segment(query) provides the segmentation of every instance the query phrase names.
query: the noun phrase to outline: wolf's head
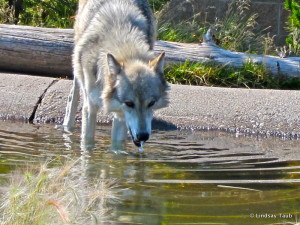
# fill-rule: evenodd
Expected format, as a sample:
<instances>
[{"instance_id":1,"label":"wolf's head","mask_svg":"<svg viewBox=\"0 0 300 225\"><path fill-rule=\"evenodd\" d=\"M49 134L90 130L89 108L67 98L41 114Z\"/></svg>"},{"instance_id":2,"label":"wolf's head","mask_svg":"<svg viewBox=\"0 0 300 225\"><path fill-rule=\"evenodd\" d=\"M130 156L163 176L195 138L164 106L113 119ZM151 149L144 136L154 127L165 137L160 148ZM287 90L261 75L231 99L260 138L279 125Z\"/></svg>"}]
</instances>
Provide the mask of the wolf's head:
<instances>
[{"instance_id":1,"label":"wolf's head","mask_svg":"<svg viewBox=\"0 0 300 225\"><path fill-rule=\"evenodd\" d=\"M140 146L142 141L143 142L148 140L151 133L151 125L153 114L153 110L165 107L168 105L167 92L168 86L164 79L163 71L164 65L164 52L157 57L147 63L137 60L128 61L124 64L117 61L113 55L107 54L108 71L102 96L104 109L108 112L115 112L120 117L125 119L127 127L129 130L133 141L136 146Z\"/></svg>"}]
</instances>

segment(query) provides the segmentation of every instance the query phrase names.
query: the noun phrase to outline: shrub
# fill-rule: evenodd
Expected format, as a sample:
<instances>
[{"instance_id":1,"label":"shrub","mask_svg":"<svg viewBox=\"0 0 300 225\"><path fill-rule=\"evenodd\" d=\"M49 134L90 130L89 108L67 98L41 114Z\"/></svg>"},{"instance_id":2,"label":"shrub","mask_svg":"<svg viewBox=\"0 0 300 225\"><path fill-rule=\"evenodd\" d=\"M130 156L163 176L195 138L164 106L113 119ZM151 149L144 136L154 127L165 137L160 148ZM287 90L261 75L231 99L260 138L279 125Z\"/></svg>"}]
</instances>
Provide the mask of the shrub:
<instances>
[{"instance_id":1,"label":"shrub","mask_svg":"<svg viewBox=\"0 0 300 225\"><path fill-rule=\"evenodd\" d=\"M300 8L299 1L293 0L285 0L285 8L290 11L290 15L288 19L287 25L288 25L287 29L289 32L288 36L286 39L286 44L288 45L289 51L297 55L299 55L300 53Z\"/></svg>"},{"instance_id":2,"label":"shrub","mask_svg":"<svg viewBox=\"0 0 300 225\"><path fill-rule=\"evenodd\" d=\"M6 0L0 0L0 23L13 23L14 21L13 13L8 4Z\"/></svg>"},{"instance_id":3,"label":"shrub","mask_svg":"<svg viewBox=\"0 0 300 225\"><path fill-rule=\"evenodd\" d=\"M5 0L0 0L0 19L2 23L12 23L26 25L47 27L68 28L73 27L74 21L73 17L75 14L78 0L22 0L14 0L10 1L9 6ZM8 14L7 9L9 12Z\"/></svg>"}]
</instances>

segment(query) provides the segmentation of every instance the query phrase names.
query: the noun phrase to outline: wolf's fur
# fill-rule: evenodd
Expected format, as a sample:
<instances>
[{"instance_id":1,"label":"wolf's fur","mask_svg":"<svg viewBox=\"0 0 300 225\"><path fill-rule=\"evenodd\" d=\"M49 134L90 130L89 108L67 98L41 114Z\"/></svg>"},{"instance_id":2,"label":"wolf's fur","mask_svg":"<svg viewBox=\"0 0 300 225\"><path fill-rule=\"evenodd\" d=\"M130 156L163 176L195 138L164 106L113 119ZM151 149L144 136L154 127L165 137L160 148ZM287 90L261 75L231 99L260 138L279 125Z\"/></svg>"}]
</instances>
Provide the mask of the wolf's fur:
<instances>
[{"instance_id":1,"label":"wolf's fur","mask_svg":"<svg viewBox=\"0 0 300 225\"><path fill-rule=\"evenodd\" d=\"M73 57L74 79L66 110L64 125L68 130L73 127L79 98L79 89L81 88L83 96L82 125L82 140L86 145L94 142L96 115L99 107L103 107L106 112L115 112L115 117L112 130L112 141L124 141L128 128L134 142L138 146L149 138L151 131L151 123L154 109L165 107L168 103L166 91L168 87L163 77L164 53L155 58L152 51L155 39L155 29L154 20L147 0L80 0L75 26L75 44Z\"/></svg>"}]
</instances>

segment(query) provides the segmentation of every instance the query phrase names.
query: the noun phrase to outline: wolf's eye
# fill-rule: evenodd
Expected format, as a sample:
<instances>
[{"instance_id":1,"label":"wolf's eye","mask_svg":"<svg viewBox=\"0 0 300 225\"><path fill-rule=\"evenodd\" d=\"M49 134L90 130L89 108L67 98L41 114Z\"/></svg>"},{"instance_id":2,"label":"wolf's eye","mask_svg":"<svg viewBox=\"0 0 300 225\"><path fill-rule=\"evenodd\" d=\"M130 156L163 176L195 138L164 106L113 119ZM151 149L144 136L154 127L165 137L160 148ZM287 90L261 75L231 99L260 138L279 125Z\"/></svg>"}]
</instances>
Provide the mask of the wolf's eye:
<instances>
[{"instance_id":1,"label":"wolf's eye","mask_svg":"<svg viewBox=\"0 0 300 225\"><path fill-rule=\"evenodd\" d=\"M126 101L125 104L127 106L131 108L134 108L135 104L134 103L130 101Z\"/></svg>"},{"instance_id":2,"label":"wolf's eye","mask_svg":"<svg viewBox=\"0 0 300 225\"><path fill-rule=\"evenodd\" d=\"M155 101L151 101L148 105L149 108L153 106L155 103Z\"/></svg>"}]
</instances>

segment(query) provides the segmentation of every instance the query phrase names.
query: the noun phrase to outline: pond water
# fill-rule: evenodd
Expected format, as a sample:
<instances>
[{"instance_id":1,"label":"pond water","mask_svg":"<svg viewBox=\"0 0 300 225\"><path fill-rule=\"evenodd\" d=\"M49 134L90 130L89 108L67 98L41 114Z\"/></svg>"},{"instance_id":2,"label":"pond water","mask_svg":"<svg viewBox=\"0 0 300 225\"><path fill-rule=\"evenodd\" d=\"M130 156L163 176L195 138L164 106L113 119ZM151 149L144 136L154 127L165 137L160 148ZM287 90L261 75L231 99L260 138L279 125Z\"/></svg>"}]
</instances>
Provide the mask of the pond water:
<instances>
[{"instance_id":1,"label":"pond water","mask_svg":"<svg viewBox=\"0 0 300 225\"><path fill-rule=\"evenodd\" d=\"M0 122L0 183L3 184L11 172L18 168L28 164L36 164L50 159L54 160L62 157L71 158L79 158L82 172L82 176L89 178L100 175L106 178L116 178L120 189L118 193L120 201L114 203L111 211L110 224L231 224L236 225L281 224L300 224L300 140L285 140L276 138L246 137L222 132L210 131L168 130L170 131L154 130L150 141L145 144L143 154L138 153L138 149L128 141L127 154L116 154L110 150L110 126L102 125L97 127L97 142L95 150L86 152L80 150L80 129L76 128L73 134L69 135L59 130L55 129L55 125L36 125L17 122Z\"/></svg>"}]
</instances>

